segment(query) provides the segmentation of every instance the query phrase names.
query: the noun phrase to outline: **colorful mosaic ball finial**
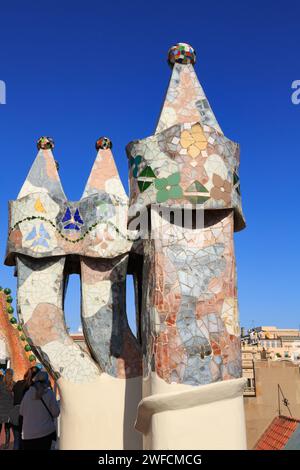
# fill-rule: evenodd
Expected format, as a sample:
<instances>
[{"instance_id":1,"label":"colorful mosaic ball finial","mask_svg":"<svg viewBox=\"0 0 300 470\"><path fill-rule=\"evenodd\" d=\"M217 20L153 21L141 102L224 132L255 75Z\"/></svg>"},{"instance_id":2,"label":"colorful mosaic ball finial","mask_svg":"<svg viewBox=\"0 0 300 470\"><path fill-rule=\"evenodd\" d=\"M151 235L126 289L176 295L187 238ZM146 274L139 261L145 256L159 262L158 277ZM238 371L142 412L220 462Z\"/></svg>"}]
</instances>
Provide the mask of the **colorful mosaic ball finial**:
<instances>
[{"instance_id":1,"label":"colorful mosaic ball finial","mask_svg":"<svg viewBox=\"0 0 300 470\"><path fill-rule=\"evenodd\" d=\"M175 63L186 64L192 64L194 65L196 61L196 53L192 46L186 43L179 43L169 49L168 54L168 62L172 67Z\"/></svg>"},{"instance_id":2,"label":"colorful mosaic ball finial","mask_svg":"<svg viewBox=\"0 0 300 470\"><path fill-rule=\"evenodd\" d=\"M111 140L107 137L100 137L96 142L95 146L97 151L102 150L110 149L112 148L112 144Z\"/></svg>"},{"instance_id":3,"label":"colorful mosaic ball finial","mask_svg":"<svg viewBox=\"0 0 300 470\"><path fill-rule=\"evenodd\" d=\"M51 149L51 151L54 147L54 140L51 138L46 136L42 136L37 142L37 148L40 150Z\"/></svg>"}]
</instances>

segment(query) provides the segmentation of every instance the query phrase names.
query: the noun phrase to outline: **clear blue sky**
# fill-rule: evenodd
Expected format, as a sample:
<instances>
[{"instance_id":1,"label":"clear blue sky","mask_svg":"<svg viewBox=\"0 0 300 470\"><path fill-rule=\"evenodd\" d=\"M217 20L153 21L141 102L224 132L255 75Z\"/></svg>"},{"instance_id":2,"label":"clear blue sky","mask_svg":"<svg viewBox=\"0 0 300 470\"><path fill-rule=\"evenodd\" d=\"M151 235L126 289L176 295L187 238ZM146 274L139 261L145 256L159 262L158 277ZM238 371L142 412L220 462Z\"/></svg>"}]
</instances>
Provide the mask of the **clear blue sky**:
<instances>
[{"instance_id":1,"label":"clear blue sky","mask_svg":"<svg viewBox=\"0 0 300 470\"><path fill-rule=\"evenodd\" d=\"M110 135L114 145L114 153L123 182L127 189L127 163L124 148L129 141L150 135L153 131L171 72L166 63L166 52L176 42L189 42L197 51L197 73L226 136L241 143L241 176L243 203L248 227L236 235L236 246L241 324L248 327L254 325L277 325L281 327L298 327L300 322L300 301L299 192L300 154L299 149L300 107L291 103L291 82L300 78L299 44L300 40L300 3L295 1L253 1L153 0L146 2L136 0L84 1L26 1L2 2L0 9L0 77L7 85L7 104L0 106L0 146L1 168L0 200L1 222L0 253L4 259L7 228L7 200L16 197L36 153L35 140L42 135L52 136L56 141L55 156L60 164L60 175L66 193L71 200L79 200L95 157L94 142L99 135ZM73 330L77 330L79 315L79 283L77 279L71 281L67 299L67 321ZM15 282L12 269L0 265L0 285L11 287L15 296ZM133 304L129 301L129 316L133 318Z\"/></svg>"}]
</instances>

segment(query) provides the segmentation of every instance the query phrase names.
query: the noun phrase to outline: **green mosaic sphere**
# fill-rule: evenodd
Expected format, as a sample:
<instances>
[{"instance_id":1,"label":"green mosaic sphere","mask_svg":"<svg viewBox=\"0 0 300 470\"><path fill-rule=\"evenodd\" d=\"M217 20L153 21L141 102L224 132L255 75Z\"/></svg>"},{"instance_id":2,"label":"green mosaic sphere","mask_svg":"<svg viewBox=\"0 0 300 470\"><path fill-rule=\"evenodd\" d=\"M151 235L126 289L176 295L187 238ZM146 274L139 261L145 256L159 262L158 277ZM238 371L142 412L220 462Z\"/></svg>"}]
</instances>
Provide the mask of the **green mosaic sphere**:
<instances>
[{"instance_id":1,"label":"green mosaic sphere","mask_svg":"<svg viewBox=\"0 0 300 470\"><path fill-rule=\"evenodd\" d=\"M32 351L31 350L31 346L28 344L26 344L24 348L26 352Z\"/></svg>"},{"instance_id":2,"label":"green mosaic sphere","mask_svg":"<svg viewBox=\"0 0 300 470\"><path fill-rule=\"evenodd\" d=\"M13 298L11 296L7 296L6 300L8 304L9 303L12 303L13 302Z\"/></svg>"},{"instance_id":3,"label":"green mosaic sphere","mask_svg":"<svg viewBox=\"0 0 300 470\"><path fill-rule=\"evenodd\" d=\"M51 137L43 136L37 141L37 146L38 150L53 149L55 145L53 140Z\"/></svg>"},{"instance_id":4,"label":"green mosaic sphere","mask_svg":"<svg viewBox=\"0 0 300 470\"><path fill-rule=\"evenodd\" d=\"M21 341L25 341L26 339L25 335L23 333L20 337Z\"/></svg>"},{"instance_id":5,"label":"green mosaic sphere","mask_svg":"<svg viewBox=\"0 0 300 470\"><path fill-rule=\"evenodd\" d=\"M22 331L22 326L19 324L17 328L19 331Z\"/></svg>"},{"instance_id":6,"label":"green mosaic sphere","mask_svg":"<svg viewBox=\"0 0 300 470\"><path fill-rule=\"evenodd\" d=\"M11 306L10 305L7 309L7 311L10 315L11 314L14 312L14 308Z\"/></svg>"},{"instance_id":7,"label":"green mosaic sphere","mask_svg":"<svg viewBox=\"0 0 300 470\"><path fill-rule=\"evenodd\" d=\"M36 358L32 353L29 357L29 361L32 362L36 361Z\"/></svg>"},{"instance_id":8,"label":"green mosaic sphere","mask_svg":"<svg viewBox=\"0 0 300 470\"><path fill-rule=\"evenodd\" d=\"M10 321L12 324L16 324L17 323L17 319L14 317L13 316L10 320Z\"/></svg>"},{"instance_id":9,"label":"green mosaic sphere","mask_svg":"<svg viewBox=\"0 0 300 470\"><path fill-rule=\"evenodd\" d=\"M5 294L8 295L11 293L11 289L7 288L5 288L4 291Z\"/></svg>"}]
</instances>

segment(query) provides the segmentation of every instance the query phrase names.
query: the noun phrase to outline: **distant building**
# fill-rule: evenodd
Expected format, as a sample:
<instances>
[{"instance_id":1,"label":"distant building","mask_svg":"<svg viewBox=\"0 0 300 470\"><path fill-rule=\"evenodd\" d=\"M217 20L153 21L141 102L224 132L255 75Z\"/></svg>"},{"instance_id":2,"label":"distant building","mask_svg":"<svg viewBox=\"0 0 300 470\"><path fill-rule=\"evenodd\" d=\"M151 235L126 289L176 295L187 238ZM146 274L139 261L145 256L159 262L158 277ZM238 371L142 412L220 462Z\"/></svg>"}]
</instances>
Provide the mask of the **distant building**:
<instances>
[{"instance_id":1,"label":"distant building","mask_svg":"<svg viewBox=\"0 0 300 470\"><path fill-rule=\"evenodd\" d=\"M295 329L280 329L273 326L269 327L261 326L246 332L242 331L241 343L243 376L248 380L244 393L248 449L261 448L259 443L264 432L266 438L261 446L270 444L272 432L280 426L292 426L290 419L295 421L300 420L300 332ZM282 419L278 421L274 421L279 415ZM293 443L298 435L298 431L293 438ZM270 425L274 419L273 427ZM298 442L292 445L300 445ZM288 417L286 420L282 415Z\"/></svg>"},{"instance_id":2,"label":"distant building","mask_svg":"<svg viewBox=\"0 0 300 470\"><path fill-rule=\"evenodd\" d=\"M254 362L258 360L285 361L290 361L296 364L300 365L300 331L296 329L280 329L274 326L261 326L249 330L246 334L244 328L241 329L242 333L241 339L242 361L243 375L247 380L247 385L243 396L255 396L256 394Z\"/></svg>"},{"instance_id":3,"label":"distant building","mask_svg":"<svg viewBox=\"0 0 300 470\"><path fill-rule=\"evenodd\" d=\"M90 354L89 350L86 343L85 338L82 332L77 332L75 333L70 333L70 336L76 344L77 344L88 354Z\"/></svg>"},{"instance_id":4,"label":"distant building","mask_svg":"<svg viewBox=\"0 0 300 470\"><path fill-rule=\"evenodd\" d=\"M266 358L274 360L287 359L300 364L300 331L297 329L281 329L274 326L261 326L249 330L245 335L244 330L241 340L243 349L246 350L250 346L256 347L259 352L265 352Z\"/></svg>"},{"instance_id":5,"label":"distant building","mask_svg":"<svg viewBox=\"0 0 300 470\"><path fill-rule=\"evenodd\" d=\"M256 360L261 360L261 352L257 346L244 344L242 346L242 369L243 377L247 379L246 387L244 392L244 396L255 396L256 392L255 385L254 362Z\"/></svg>"}]
</instances>

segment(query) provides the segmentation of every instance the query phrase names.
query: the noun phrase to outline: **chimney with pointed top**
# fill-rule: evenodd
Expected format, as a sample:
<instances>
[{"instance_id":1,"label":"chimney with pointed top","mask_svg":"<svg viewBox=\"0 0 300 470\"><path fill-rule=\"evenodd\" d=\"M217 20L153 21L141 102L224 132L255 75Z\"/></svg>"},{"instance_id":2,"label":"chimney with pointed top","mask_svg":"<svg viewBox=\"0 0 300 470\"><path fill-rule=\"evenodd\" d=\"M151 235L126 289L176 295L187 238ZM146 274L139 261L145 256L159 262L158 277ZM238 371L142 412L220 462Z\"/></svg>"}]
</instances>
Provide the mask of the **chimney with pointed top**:
<instances>
[{"instance_id":1,"label":"chimney with pointed top","mask_svg":"<svg viewBox=\"0 0 300 470\"><path fill-rule=\"evenodd\" d=\"M141 297L141 340L143 347L144 398L139 407L136 428L144 434L144 449L246 449L243 401L244 380L242 376L233 233L245 227L241 204L241 196L238 172L239 162L239 146L224 136L195 73L194 67L196 56L194 49L186 43L179 43L169 50L168 61L172 68L172 75L155 132L152 136L131 142L127 147L130 177L130 218L134 223L141 213L147 212L151 224L150 237L143 240L143 273L136 272L137 297ZM189 215L193 223L186 224Z\"/></svg>"}]
</instances>

